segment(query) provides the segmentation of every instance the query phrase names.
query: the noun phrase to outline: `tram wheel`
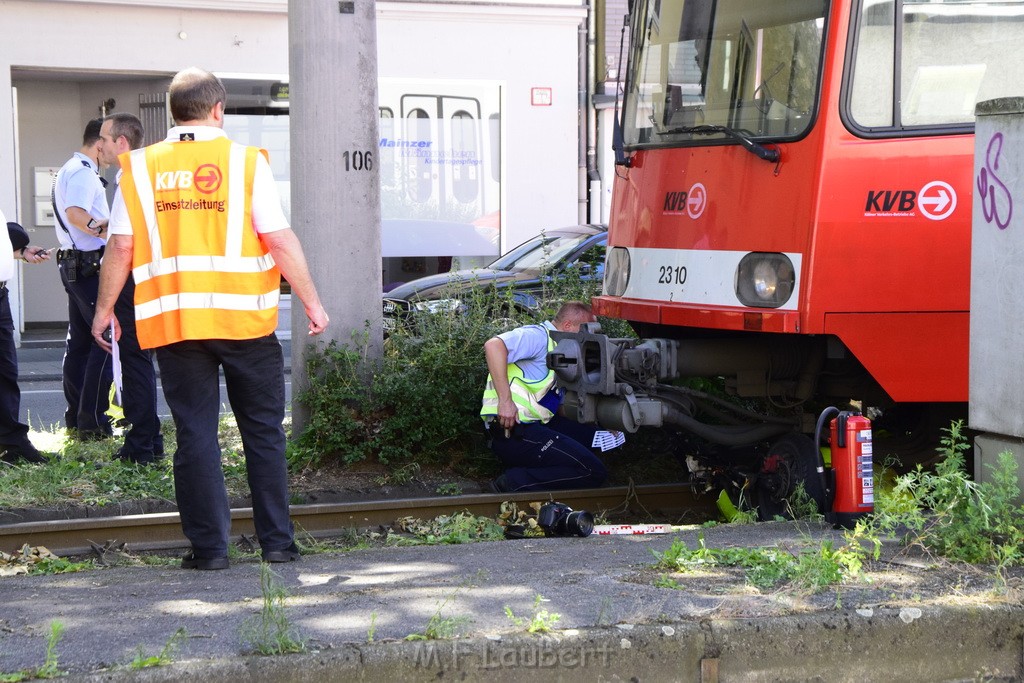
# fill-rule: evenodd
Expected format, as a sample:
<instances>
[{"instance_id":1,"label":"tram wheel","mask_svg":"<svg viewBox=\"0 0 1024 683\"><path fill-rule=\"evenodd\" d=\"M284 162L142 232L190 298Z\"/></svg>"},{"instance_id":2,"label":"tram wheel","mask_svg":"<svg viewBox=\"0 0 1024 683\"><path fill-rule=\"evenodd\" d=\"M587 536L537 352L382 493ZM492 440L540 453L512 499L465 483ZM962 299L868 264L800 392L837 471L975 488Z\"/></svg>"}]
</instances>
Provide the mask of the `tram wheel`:
<instances>
[{"instance_id":1,"label":"tram wheel","mask_svg":"<svg viewBox=\"0 0 1024 683\"><path fill-rule=\"evenodd\" d=\"M822 480L817 471L819 455L812 439L802 433L789 433L778 440L769 450L763 461L756 480L757 504L759 516L762 521L768 521L777 517L792 518L788 501L801 482L806 493L816 504L819 513L825 512L826 494Z\"/></svg>"}]
</instances>

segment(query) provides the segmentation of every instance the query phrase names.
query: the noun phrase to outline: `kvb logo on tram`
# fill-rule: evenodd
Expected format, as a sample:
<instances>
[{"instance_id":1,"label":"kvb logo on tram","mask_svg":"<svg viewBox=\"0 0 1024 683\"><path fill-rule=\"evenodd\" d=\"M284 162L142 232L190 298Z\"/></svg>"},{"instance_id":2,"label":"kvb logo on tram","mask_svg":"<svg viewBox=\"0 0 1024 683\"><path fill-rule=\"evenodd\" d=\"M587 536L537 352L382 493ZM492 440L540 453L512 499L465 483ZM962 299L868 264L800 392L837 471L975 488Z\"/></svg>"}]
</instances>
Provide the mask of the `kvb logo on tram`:
<instances>
[{"instance_id":1,"label":"kvb logo on tram","mask_svg":"<svg viewBox=\"0 0 1024 683\"><path fill-rule=\"evenodd\" d=\"M219 167L213 164L203 164L197 168L195 172L189 171L172 171L160 172L156 174L156 190L181 190L188 189L194 186L196 190L205 194L209 194L218 190L223 180L223 176Z\"/></svg>"},{"instance_id":2,"label":"kvb logo on tram","mask_svg":"<svg viewBox=\"0 0 1024 683\"><path fill-rule=\"evenodd\" d=\"M696 183L687 191L672 191L666 192L663 205L663 213L681 215L685 213L692 219L697 219L702 215L707 204L707 192L705 186L701 183Z\"/></svg>"},{"instance_id":3,"label":"kvb logo on tram","mask_svg":"<svg viewBox=\"0 0 1024 683\"><path fill-rule=\"evenodd\" d=\"M957 195L952 186L943 181L932 181L923 186L919 191L907 189L881 189L868 191L865 206L865 215L887 217L912 215L915 210L920 211L921 215L931 220L943 220L953 213L957 205Z\"/></svg>"}]
</instances>

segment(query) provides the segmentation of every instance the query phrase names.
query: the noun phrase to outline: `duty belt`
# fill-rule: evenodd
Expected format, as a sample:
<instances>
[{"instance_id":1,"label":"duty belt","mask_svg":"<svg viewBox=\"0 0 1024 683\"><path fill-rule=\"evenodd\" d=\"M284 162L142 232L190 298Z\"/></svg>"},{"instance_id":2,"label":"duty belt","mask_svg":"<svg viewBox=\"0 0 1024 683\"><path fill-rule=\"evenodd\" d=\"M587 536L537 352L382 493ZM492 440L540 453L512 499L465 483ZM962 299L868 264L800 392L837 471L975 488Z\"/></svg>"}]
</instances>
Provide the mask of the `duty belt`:
<instances>
[{"instance_id":1,"label":"duty belt","mask_svg":"<svg viewBox=\"0 0 1024 683\"><path fill-rule=\"evenodd\" d=\"M62 260L72 258L77 258L79 254L84 254L102 251L101 249L86 251L80 250L73 248L61 249L57 251L57 259Z\"/></svg>"}]
</instances>

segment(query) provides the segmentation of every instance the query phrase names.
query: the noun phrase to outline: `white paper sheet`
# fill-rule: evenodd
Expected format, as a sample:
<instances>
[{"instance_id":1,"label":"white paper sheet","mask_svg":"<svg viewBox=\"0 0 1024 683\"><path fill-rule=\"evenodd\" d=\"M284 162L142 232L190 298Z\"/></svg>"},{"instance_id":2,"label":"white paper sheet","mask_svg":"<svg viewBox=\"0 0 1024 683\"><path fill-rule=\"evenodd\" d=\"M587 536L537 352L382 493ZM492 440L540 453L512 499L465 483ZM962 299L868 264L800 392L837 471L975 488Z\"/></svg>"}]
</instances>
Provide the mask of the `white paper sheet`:
<instances>
[{"instance_id":1,"label":"white paper sheet","mask_svg":"<svg viewBox=\"0 0 1024 683\"><path fill-rule=\"evenodd\" d=\"M110 330L112 350L112 364L113 380L115 388L115 398L118 405L123 407L122 396L122 368L119 355L119 348L115 336L114 324L111 320Z\"/></svg>"},{"instance_id":2,"label":"white paper sheet","mask_svg":"<svg viewBox=\"0 0 1024 683\"><path fill-rule=\"evenodd\" d=\"M610 450L623 445L625 441L625 436L623 432L606 430L599 430L595 432L592 445L592 448L599 448L602 452Z\"/></svg>"}]
</instances>

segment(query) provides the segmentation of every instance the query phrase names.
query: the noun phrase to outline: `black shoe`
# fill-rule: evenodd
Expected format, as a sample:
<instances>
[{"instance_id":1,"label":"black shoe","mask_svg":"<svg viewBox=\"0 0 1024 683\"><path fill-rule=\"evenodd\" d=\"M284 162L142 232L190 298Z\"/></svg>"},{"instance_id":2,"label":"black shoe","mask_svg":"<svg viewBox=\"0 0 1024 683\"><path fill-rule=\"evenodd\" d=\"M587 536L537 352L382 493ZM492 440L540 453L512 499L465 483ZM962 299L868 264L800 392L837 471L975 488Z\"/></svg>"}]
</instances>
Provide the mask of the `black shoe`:
<instances>
[{"instance_id":1,"label":"black shoe","mask_svg":"<svg viewBox=\"0 0 1024 683\"><path fill-rule=\"evenodd\" d=\"M98 430L74 430L71 435L74 438L82 442L100 441L113 438L112 432L96 429Z\"/></svg>"},{"instance_id":2,"label":"black shoe","mask_svg":"<svg viewBox=\"0 0 1024 683\"><path fill-rule=\"evenodd\" d=\"M121 460L135 464L142 465L149 465L158 463L163 457L165 453L155 454L152 452L138 452L128 451L123 447L115 453L115 458Z\"/></svg>"},{"instance_id":3,"label":"black shoe","mask_svg":"<svg viewBox=\"0 0 1024 683\"><path fill-rule=\"evenodd\" d=\"M299 560L301 556L297 547L294 543L285 549L265 551L262 554L262 561L270 563L285 563Z\"/></svg>"},{"instance_id":4,"label":"black shoe","mask_svg":"<svg viewBox=\"0 0 1024 683\"><path fill-rule=\"evenodd\" d=\"M505 475L503 473L489 483L489 485L492 492L497 493L503 493L511 491L511 487Z\"/></svg>"},{"instance_id":5,"label":"black shoe","mask_svg":"<svg viewBox=\"0 0 1024 683\"><path fill-rule=\"evenodd\" d=\"M181 564L181 569L212 570L222 570L229 568L229 561L227 557L204 558L196 556L193 551L189 551L182 559Z\"/></svg>"},{"instance_id":6,"label":"black shoe","mask_svg":"<svg viewBox=\"0 0 1024 683\"><path fill-rule=\"evenodd\" d=\"M13 464L20 462L26 462L34 464L40 464L47 463L48 459L37 449L30 443L19 445L0 445L0 450L4 451L1 459L5 462Z\"/></svg>"}]
</instances>

